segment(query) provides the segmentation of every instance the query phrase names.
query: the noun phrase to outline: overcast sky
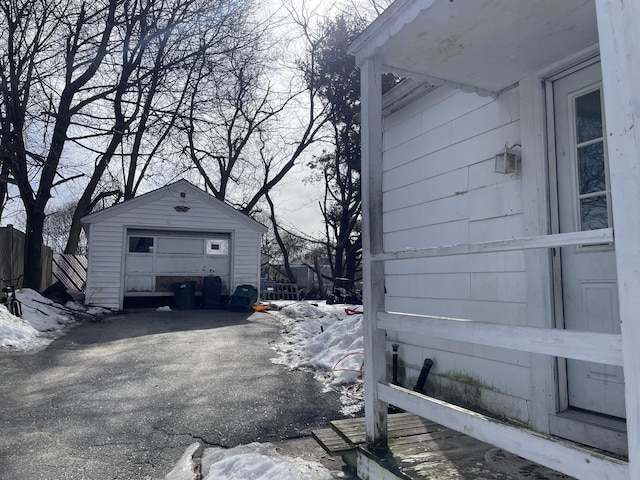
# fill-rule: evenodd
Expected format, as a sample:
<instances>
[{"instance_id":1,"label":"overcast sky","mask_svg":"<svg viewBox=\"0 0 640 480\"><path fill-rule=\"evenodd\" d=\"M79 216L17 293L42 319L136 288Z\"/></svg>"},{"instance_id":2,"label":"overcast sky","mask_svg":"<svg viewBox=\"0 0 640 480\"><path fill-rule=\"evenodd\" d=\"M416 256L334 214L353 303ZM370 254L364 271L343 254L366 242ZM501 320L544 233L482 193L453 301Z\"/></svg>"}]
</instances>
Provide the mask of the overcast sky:
<instances>
[{"instance_id":1,"label":"overcast sky","mask_svg":"<svg viewBox=\"0 0 640 480\"><path fill-rule=\"evenodd\" d=\"M309 236L320 236L324 233L323 221L319 205L322 200L324 189L322 182L308 182L309 172L307 165L314 153L318 154L324 147L320 145L316 147L308 149L298 161L294 168L272 192L272 196L276 204L277 214L283 221L284 225L297 230ZM312 11L318 14L334 16L342 10L349 9L353 0L269 0L270 4L280 13L287 11L281 6L283 1L300 9L304 4L308 12ZM23 215L21 201L17 197L7 206L2 219L2 225L15 224L17 228L23 228ZM52 191L53 197L49 207L53 209L57 207L67 199L79 195L77 191L72 191L74 184L72 182ZM287 45L288 50L296 49L289 41ZM154 185L148 185L148 189L154 189ZM356 0L366 3L370 0Z\"/></svg>"},{"instance_id":2,"label":"overcast sky","mask_svg":"<svg viewBox=\"0 0 640 480\"><path fill-rule=\"evenodd\" d=\"M308 181L309 171L306 165L314 153L318 155L322 150L322 145L316 148L308 150L295 168L282 183L275 188L272 194L276 203L277 214L284 219L287 225L293 227L310 236L318 236L324 233L323 219L319 205L324 193L324 187L321 183ZM306 4L308 11L313 11L321 15L334 16L345 10L352 11L354 4L364 5L370 15L374 15L370 5L370 0L271 0L280 6L284 1L295 5L299 8ZM387 4L391 0L378 0L378 4Z\"/></svg>"}]
</instances>

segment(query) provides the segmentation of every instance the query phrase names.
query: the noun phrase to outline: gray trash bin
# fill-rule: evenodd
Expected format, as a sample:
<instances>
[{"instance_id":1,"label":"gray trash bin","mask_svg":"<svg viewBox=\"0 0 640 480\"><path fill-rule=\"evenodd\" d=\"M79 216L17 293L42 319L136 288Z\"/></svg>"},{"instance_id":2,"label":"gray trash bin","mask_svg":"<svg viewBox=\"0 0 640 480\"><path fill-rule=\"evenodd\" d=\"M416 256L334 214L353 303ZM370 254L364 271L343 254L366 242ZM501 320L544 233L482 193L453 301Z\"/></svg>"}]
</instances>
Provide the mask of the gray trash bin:
<instances>
[{"instance_id":1,"label":"gray trash bin","mask_svg":"<svg viewBox=\"0 0 640 480\"><path fill-rule=\"evenodd\" d=\"M195 308L195 295L196 281L185 281L187 282L173 283L172 285L174 297L175 308L179 310L190 309Z\"/></svg>"},{"instance_id":2,"label":"gray trash bin","mask_svg":"<svg viewBox=\"0 0 640 480\"><path fill-rule=\"evenodd\" d=\"M242 311L250 311L257 300L258 296L257 288L251 285L239 285L237 288L229 302L228 308L231 310Z\"/></svg>"},{"instance_id":3,"label":"gray trash bin","mask_svg":"<svg viewBox=\"0 0 640 480\"><path fill-rule=\"evenodd\" d=\"M202 308L208 309L221 308L222 306L222 279L218 276L208 276L203 278L202 304Z\"/></svg>"}]
</instances>

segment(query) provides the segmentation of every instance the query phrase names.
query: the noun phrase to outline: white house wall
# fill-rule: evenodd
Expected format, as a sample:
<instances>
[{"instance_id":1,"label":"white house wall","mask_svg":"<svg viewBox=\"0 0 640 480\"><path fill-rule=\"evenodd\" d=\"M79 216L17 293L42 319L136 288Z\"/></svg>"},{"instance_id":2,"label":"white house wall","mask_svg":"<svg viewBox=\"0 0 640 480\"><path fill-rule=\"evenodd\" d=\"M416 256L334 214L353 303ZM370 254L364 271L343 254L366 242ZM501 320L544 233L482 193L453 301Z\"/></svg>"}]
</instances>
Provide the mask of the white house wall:
<instances>
[{"instance_id":1,"label":"white house wall","mask_svg":"<svg viewBox=\"0 0 640 480\"><path fill-rule=\"evenodd\" d=\"M116 216L91 224L89 243L89 266L91 279L86 288L87 302L111 308L122 308L124 270L123 265L126 248L126 228L166 230L226 232L231 233L231 256L232 260L230 294L240 284L250 284L258 287L260 258L260 234L221 209L217 209L199 195L193 195L189 189L184 200L179 197L179 191L185 189L177 188L175 192L163 196L159 199L124 211ZM173 207L183 203L189 206L188 212L176 212Z\"/></svg>"},{"instance_id":2,"label":"white house wall","mask_svg":"<svg viewBox=\"0 0 640 480\"><path fill-rule=\"evenodd\" d=\"M517 88L505 91L495 99L442 86L384 119L383 148L383 235L385 252L522 237L523 229L520 173L505 175L494 172L494 157L506 144L520 144L519 97ZM437 315L509 324L527 325L525 258L522 252L512 252L390 261L385 263L386 311ZM430 378L443 395L453 395L461 391L462 400L524 422L529 421L530 380L529 375L529 355L522 352L389 332L389 343L399 343L405 386L412 388L425 358L432 358L435 362Z\"/></svg>"}]
</instances>

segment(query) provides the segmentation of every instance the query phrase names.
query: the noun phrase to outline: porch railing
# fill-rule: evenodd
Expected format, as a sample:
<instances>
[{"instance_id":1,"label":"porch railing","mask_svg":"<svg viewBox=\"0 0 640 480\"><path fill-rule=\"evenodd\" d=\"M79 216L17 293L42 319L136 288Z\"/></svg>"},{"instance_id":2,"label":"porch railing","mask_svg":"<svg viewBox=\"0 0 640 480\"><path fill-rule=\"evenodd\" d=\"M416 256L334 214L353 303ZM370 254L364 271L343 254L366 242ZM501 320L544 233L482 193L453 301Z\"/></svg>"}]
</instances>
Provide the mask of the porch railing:
<instances>
[{"instance_id":1,"label":"porch railing","mask_svg":"<svg viewBox=\"0 0 640 480\"><path fill-rule=\"evenodd\" d=\"M367 388L374 387L375 392L369 392L369 401L377 411L369 416L370 442L386 438L386 404L391 404L410 412L421 416L559 471L563 471L578 478L596 480L630 478L628 463L534 431L509 425L473 411L396 386L380 380L384 372L371 372ZM582 360L619 366L624 365L621 335L547 328L527 327L436 316L386 312L382 307L371 312L375 320L371 327L369 343L375 345L376 332L409 332L413 334L522 351L568 359ZM373 269L382 266L385 261L533 249L546 249L577 245L595 245L614 242L613 228L590 231L520 238L497 241L374 254L369 259ZM374 356L385 356L374 348Z\"/></svg>"}]
</instances>

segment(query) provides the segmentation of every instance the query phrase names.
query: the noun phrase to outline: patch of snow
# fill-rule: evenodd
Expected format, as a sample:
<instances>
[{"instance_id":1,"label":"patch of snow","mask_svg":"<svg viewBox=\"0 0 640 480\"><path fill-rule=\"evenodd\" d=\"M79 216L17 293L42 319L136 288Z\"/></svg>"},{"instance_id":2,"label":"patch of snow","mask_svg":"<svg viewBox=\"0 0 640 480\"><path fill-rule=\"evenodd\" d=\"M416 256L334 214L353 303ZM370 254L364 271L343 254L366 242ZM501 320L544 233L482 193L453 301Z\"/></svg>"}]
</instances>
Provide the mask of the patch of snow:
<instances>
[{"instance_id":1,"label":"patch of snow","mask_svg":"<svg viewBox=\"0 0 640 480\"><path fill-rule=\"evenodd\" d=\"M194 455L200 447L200 443L194 443L190 445L171 471L165 476L165 480L193 480L195 477L195 470L196 466L193 460Z\"/></svg>"},{"instance_id":2,"label":"patch of snow","mask_svg":"<svg viewBox=\"0 0 640 480\"><path fill-rule=\"evenodd\" d=\"M339 305L328 305L324 302L312 302L301 301L292 303L280 303L280 310L270 312L282 321L284 327L283 341L273 346L278 356L271 360L275 363L285 365L292 369L301 369L311 371L316 379L323 383L325 390L337 390L341 393L342 413L346 415L354 415L362 410L364 393L363 384L363 317L361 306Z\"/></svg>"},{"instance_id":3,"label":"patch of snow","mask_svg":"<svg viewBox=\"0 0 640 480\"><path fill-rule=\"evenodd\" d=\"M27 351L41 348L49 343L55 338L61 335L63 328L73 321L72 317L65 312L72 312L76 308L60 306L31 289L16 290L16 297L22 305L22 318L12 315L4 305L0 305L0 348L23 351Z\"/></svg>"},{"instance_id":4,"label":"patch of snow","mask_svg":"<svg viewBox=\"0 0 640 480\"><path fill-rule=\"evenodd\" d=\"M278 453L273 445L266 443L251 443L253 444L239 446L231 449L209 448L204 451L202 458L202 470L203 480L330 480L334 478L330 471L317 462L312 462L301 459L284 456Z\"/></svg>"},{"instance_id":5,"label":"patch of snow","mask_svg":"<svg viewBox=\"0 0 640 480\"><path fill-rule=\"evenodd\" d=\"M60 313L60 305L42 296L37 292L31 289L21 289L16 292L16 296L22 305L22 316L37 330L41 332L47 332L61 330L64 326L73 320L70 316Z\"/></svg>"},{"instance_id":6,"label":"patch of snow","mask_svg":"<svg viewBox=\"0 0 640 480\"><path fill-rule=\"evenodd\" d=\"M166 312L171 311L171 310L170 306L161 306L156 309L156 311L161 312Z\"/></svg>"},{"instance_id":7,"label":"patch of snow","mask_svg":"<svg viewBox=\"0 0 640 480\"><path fill-rule=\"evenodd\" d=\"M4 305L0 305L0 348L5 349L11 349L25 351L36 349L45 345L47 341L40 337L40 333L28 322L11 314Z\"/></svg>"},{"instance_id":8,"label":"patch of snow","mask_svg":"<svg viewBox=\"0 0 640 480\"><path fill-rule=\"evenodd\" d=\"M252 443L228 449L219 447L204 449L201 460L201 472L203 480L332 480L336 478L331 472L319 463L286 456L279 454L271 443ZM190 445L172 470L165 476L165 480L194 480L196 464L192 458L200 447L199 442Z\"/></svg>"}]
</instances>

